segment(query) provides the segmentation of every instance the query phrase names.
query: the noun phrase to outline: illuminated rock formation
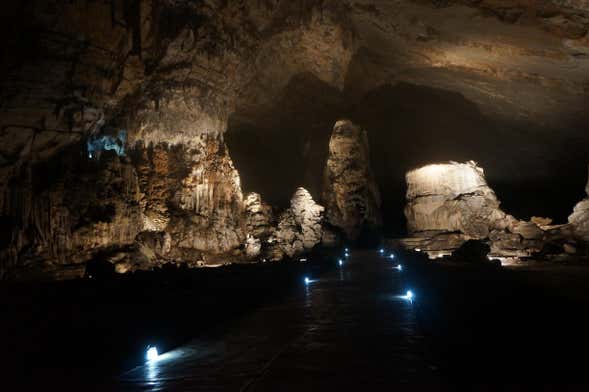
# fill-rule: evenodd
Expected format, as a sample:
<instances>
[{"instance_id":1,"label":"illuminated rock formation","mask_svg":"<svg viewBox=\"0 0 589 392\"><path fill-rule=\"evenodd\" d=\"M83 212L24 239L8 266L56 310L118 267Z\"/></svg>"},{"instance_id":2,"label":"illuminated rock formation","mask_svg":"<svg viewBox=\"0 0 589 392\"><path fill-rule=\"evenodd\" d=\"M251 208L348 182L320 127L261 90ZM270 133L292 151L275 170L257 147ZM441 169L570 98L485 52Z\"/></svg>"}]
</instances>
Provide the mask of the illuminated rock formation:
<instances>
[{"instance_id":1,"label":"illuminated rock formation","mask_svg":"<svg viewBox=\"0 0 589 392\"><path fill-rule=\"evenodd\" d=\"M505 228L513 218L508 216L499 209L500 204L495 194L485 181L483 170L472 161L465 163L454 163L429 165L409 172L406 176L407 184L407 204L405 210L409 232L434 231L459 232L473 238L483 238L488 236L490 230L497 228Z\"/></svg>"},{"instance_id":2,"label":"illuminated rock formation","mask_svg":"<svg viewBox=\"0 0 589 392\"><path fill-rule=\"evenodd\" d=\"M262 244L266 244L268 239L272 235L274 222L272 207L266 203L263 202L260 195L252 192L246 195L244 201L245 219L246 231L247 235L245 247L246 256L249 258L254 258L260 255Z\"/></svg>"},{"instance_id":3,"label":"illuminated rock formation","mask_svg":"<svg viewBox=\"0 0 589 392\"><path fill-rule=\"evenodd\" d=\"M273 235L270 239L270 244L275 244L269 251L269 257L274 260L280 257L280 252L289 257L293 257L298 254L308 251L321 242L323 231L322 225L323 219L324 207L317 204L307 190L303 188L298 188L293 196L291 200L290 207L279 216L278 223Z\"/></svg>"},{"instance_id":4,"label":"illuminated rock formation","mask_svg":"<svg viewBox=\"0 0 589 392\"><path fill-rule=\"evenodd\" d=\"M108 253L111 249L133 245L136 236L142 229L140 201L141 196L135 171L127 158L118 156L113 152L104 152L100 161L88 161L79 153L64 154L42 166L24 167L20 183L14 184L4 196L0 209L5 216L12 216L13 220L3 235L9 235L7 245L0 253L2 268L9 277L43 276L57 279L79 277L84 274L85 263L99 253ZM63 167L70 168L62 172Z\"/></svg>"},{"instance_id":5,"label":"illuminated rock formation","mask_svg":"<svg viewBox=\"0 0 589 392\"><path fill-rule=\"evenodd\" d=\"M230 1L55 1L33 0L23 4L7 1L0 18L3 58L0 75L0 246L0 277L26 270L78 276L86 262L97 257L115 261L121 271L137 267L120 261L127 248L150 249L147 232L169 238L169 252L151 252L143 266L161 262L213 263L238 257L245 242L250 256L264 249L245 228L240 181L223 141L229 117L237 112L246 119L262 118L292 80L306 73L343 94L352 106L373 89L402 82L457 92L486 114L507 122L523 121L566 129L572 124L585 124L589 46L586 2L578 0L532 4L517 2L462 2L447 4L407 1L388 2L324 0ZM370 174L365 136L358 128L345 121L336 125L324 196L329 224L342 229L349 238L357 238L362 227L377 228L380 224L378 194ZM463 200L414 201L414 230L460 230L464 235L485 236L492 230L506 230L524 239L528 229L515 233L509 216L502 217L495 196L479 187L474 198L462 193ZM315 242L318 230L302 231L296 241L284 242L290 254ZM583 218L586 204L580 204L571 218L580 236L587 232ZM296 214L282 220L282 232L301 223ZM445 205L429 218L425 212L436 203ZM440 223L447 217L452 224L445 227Z\"/></svg>"},{"instance_id":6,"label":"illuminated rock formation","mask_svg":"<svg viewBox=\"0 0 589 392\"><path fill-rule=\"evenodd\" d=\"M569 217L569 222L573 228L575 236L589 243L589 177L588 182L585 189L587 194L587 197L577 204L574 208L573 213Z\"/></svg>"},{"instance_id":7,"label":"illuminated rock formation","mask_svg":"<svg viewBox=\"0 0 589 392\"><path fill-rule=\"evenodd\" d=\"M377 232L382 224L380 212L380 194L370 167L369 147L366 132L348 120L339 120L335 125L329 143L329 153L324 176L324 183L322 199L326 207L326 217L329 224L342 230L348 239L356 241L362 231Z\"/></svg>"},{"instance_id":8,"label":"illuminated rock formation","mask_svg":"<svg viewBox=\"0 0 589 392\"><path fill-rule=\"evenodd\" d=\"M542 249L545 232L532 222L520 221L500 210L500 203L495 194L486 182L483 170L472 161L466 163L451 162L446 164L435 164L416 169L407 173L407 202L405 213L411 238L403 240L405 246L426 251L433 258L449 255L467 239L490 239L491 255L501 257L528 257Z\"/></svg>"}]
</instances>

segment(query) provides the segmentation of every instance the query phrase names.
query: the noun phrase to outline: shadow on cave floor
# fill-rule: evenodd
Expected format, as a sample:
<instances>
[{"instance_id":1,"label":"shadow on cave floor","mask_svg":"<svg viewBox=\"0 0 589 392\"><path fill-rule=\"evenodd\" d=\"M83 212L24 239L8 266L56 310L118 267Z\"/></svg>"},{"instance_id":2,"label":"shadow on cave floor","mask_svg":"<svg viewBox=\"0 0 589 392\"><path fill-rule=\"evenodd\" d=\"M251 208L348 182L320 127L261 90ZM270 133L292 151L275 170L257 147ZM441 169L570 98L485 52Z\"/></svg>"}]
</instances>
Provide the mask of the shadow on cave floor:
<instances>
[{"instance_id":1,"label":"shadow on cave floor","mask_svg":"<svg viewBox=\"0 0 589 392\"><path fill-rule=\"evenodd\" d=\"M3 315L0 331L3 375L0 386L22 390L50 389L58 385L60 390L297 390L381 390L405 383L427 384L427 390L455 390L455 383L473 383L488 391L488 384L588 383L589 379L582 359L589 348L589 322L583 313L589 304L586 282L589 277L588 266L542 266L513 270L473 264L444 264L428 262L423 255L398 252L395 261L377 256L376 250L351 250L351 258L339 269L335 269L335 255L316 255L312 263L281 263L198 270L161 271L102 281L76 281L47 284L0 286ZM142 365L147 344L156 344L164 354L159 362ZM410 289L416 294L412 303L399 296ZM301 277L309 276L312 282L305 287ZM403 271L396 270L396 263L403 263Z\"/></svg>"},{"instance_id":2,"label":"shadow on cave floor","mask_svg":"<svg viewBox=\"0 0 589 392\"><path fill-rule=\"evenodd\" d=\"M320 274L333 267L333 257L319 251L310 263L284 262L199 269L167 268L155 271L105 277L104 279L83 279L59 282L0 282L0 307L3 311L0 326L0 368L3 374L0 387L16 387L20 390L37 390L54 386L62 390L111 390L106 384L124 370L129 369L144 361L146 346L154 343L162 352L172 349L202 334L221 334L230 322L260 306L275 303L300 286L301 277L307 274Z\"/></svg>"}]
</instances>

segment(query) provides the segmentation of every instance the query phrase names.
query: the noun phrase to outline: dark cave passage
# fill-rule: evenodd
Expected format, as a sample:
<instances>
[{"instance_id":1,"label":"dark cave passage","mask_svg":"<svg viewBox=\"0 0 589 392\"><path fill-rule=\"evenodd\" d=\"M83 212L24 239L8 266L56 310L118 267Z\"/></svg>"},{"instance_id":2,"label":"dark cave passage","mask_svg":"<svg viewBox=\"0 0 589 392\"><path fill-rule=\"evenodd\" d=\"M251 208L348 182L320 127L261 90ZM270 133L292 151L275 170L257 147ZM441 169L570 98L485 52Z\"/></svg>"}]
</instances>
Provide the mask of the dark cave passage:
<instances>
[{"instance_id":1,"label":"dark cave passage","mask_svg":"<svg viewBox=\"0 0 589 392\"><path fill-rule=\"evenodd\" d=\"M272 205L285 206L296 186L307 187L315 197L319 197L330 132L336 119L349 118L367 130L370 143L371 163L382 197L383 229L386 236L406 236L404 209L406 188L405 172L428 163L473 160L482 166L491 188L495 190L504 210L520 219L542 216L553 218L555 223L565 223L576 202L582 198L587 168L580 163L589 152L589 143L570 130L557 130L492 118L482 113L477 106L459 93L406 83L382 86L369 92L358 102L348 102L343 94L309 74L302 74L292 79L276 105L259 113L235 114L230 122L226 136L231 155L240 174L244 190L260 192Z\"/></svg>"}]
</instances>

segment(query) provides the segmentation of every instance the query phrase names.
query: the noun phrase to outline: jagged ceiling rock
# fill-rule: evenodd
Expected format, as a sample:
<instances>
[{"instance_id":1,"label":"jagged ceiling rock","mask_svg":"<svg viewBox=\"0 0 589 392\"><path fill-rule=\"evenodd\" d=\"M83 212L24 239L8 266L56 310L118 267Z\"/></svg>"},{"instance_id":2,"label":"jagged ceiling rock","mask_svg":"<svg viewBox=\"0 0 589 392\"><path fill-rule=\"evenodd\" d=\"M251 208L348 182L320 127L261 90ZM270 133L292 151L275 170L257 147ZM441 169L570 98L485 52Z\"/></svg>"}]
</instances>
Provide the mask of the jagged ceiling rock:
<instances>
[{"instance_id":1,"label":"jagged ceiling rock","mask_svg":"<svg viewBox=\"0 0 589 392\"><path fill-rule=\"evenodd\" d=\"M359 50L352 61L347 79L348 93L354 96L360 96L386 81L393 83L402 81L460 92L468 99L478 104L485 113L506 118L560 126L564 123L578 126L587 121L586 107L588 94L589 49L587 35L589 8L584 2L570 3L544 2L534 6L517 1L503 1L463 2L467 5L449 2L375 1L353 1L352 19L357 33ZM572 31L565 26L578 26Z\"/></svg>"},{"instance_id":2,"label":"jagged ceiling rock","mask_svg":"<svg viewBox=\"0 0 589 392\"><path fill-rule=\"evenodd\" d=\"M326 216L328 223L334 227L341 229L349 240L357 240L363 230L377 234L383 222L380 213L380 194L370 166L370 160L367 132L348 120L339 120L334 126L329 145L329 152L324 175L324 182L322 200L326 208Z\"/></svg>"}]
</instances>

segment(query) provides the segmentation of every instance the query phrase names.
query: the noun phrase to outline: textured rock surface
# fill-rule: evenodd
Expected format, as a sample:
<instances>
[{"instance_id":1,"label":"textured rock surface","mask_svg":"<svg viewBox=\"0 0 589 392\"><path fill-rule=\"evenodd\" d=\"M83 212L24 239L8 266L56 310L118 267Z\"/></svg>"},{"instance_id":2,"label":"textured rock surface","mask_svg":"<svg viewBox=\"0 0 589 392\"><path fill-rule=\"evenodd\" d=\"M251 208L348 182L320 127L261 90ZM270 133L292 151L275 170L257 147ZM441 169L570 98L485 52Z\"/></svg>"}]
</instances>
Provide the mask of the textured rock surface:
<instances>
[{"instance_id":1,"label":"textured rock surface","mask_svg":"<svg viewBox=\"0 0 589 392\"><path fill-rule=\"evenodd\" d=\"M574 208L573 213L569 217L569 222L573 228L575 236L589 243L589 175L588 177L588 182L586 188L587 197L578 203Z\"/></svg>"},{"instance_id":2,"label":"textured rock surface","mask_svg":"<svg viewBox=\"0 0 589 392\"><path fill-rule=\"evenodd\" d=\"M35 0L5 3L0 19L2 60L0 64L0 197L2 234L0 276L17 267L42 270L50 266L71 265L75 276L85 261L103 250L131 245L141 231L168 233L171 245L164 257L202 263L232 256L245 240L240 181L221 138L230 115L236 111L254 117L271 105L295 76L308 73L330 86L343 90L351 104L379 85L405 82L456 91L478 105L484 113L506 118L567 127L585 119L589 68L588 9L586 1L550 1L537 4L489 1L449 4L436 2L348 0L206 1L167 0L50 2ZM83 145L106 134L109 129L128 130L127 159L103 153L99 160L88 160ZM39 167L54 165L50 183L39 188ZM477 220L464 229L482 236L485 225ZM109 167L101 171L91 169L92 165ZM493 203L484 197L474 200Z\"/></svg>"},{"instance_id":3,"label":"textured rock surface","mask_svg":"<svg viewBox=\"0 0 589 392\"><path fill-rule=\"evenodd\" d=\"M371 170L368 141L366 131L347 120L340 120L335 124L329 144L329 152L324 175L324 184L322 198L326 208L326 216L329 224L342 230L347 238L351 240L356 240L362 231L377 232L382 224L380 212L380 197L377 185Z\"/></svg>"},{"instance_id":4,"label":"textured rock surface","mask_svg":"<svg viewBox=\"0 0 589 392\"><path fill-rule=\"evenodd\" d=\"M84 275L84 263L100 252L108 252L113 248L131 245L142 228L139 187L135 170L128 160L113 153L103 154L102 160L88 162L80 152L80 146L75 146L76 152L63 155L42 165L21 167L20 182L11 184L4 195L0 209L3 213L3 249L1 253L2 272L20 275L33 275L44 272L56 278L64 278Z\"/></svg>"},{"instance_id":5,"label":"textured rock surface","mask_svg":"<svg viewBox=\"0 0 589 392\"><path fill-rule=\"evenodd\" d=\"M271 235L274 230L274 217L272 207L262 201L261 196L257 193L252 192L246 195L244 200L245 220L247 237L245 246L247 258L254 258L260 255L262 248L262 244L266 244Z\"/></svg>"},{"instance_id":6,"label":"textured rock surface","mask_svg":"<svg viewBox=\"0 0 589 392\"><path fill-rule=\"evenodd\" d=\"M272 246L269 252L271 259L276 259L280 252L289 257L293 257L311 249L322 241L324 207L317 204L313 199L309 192L303 188L298 188L292 197L290 207L279 216L278 223L273 235L270 239ZM275 247L279 247L279 253Z\"/></svg>"},{"instance_id":7,"label":"textured rock surface","mask_svg":"<svg viewBox=\"0 0 589 392\"><path fill-rule=\"evenodd\" d=\"M467 163L454 163L429 165L409 172L406 176L407 186L407 205L405 211L409 233L424 231L437 230L462 233L473 238L485 238L493 228L504 228L512 218L503 213L499 208L500 204L495 194L485 181L483 170L472 161Z\"/></svg>"},{"instance_id":8,"label":"textured rock surface","mask_svg":"<svg viewBox=\"0 0 589 392\"><path fill-rule=\"evenodd\" d=\"M432 164L407 173L407 204L405 212L411 237L403 241L404 245L413 248L418 248L427 252L433 258L444 256L449 254L464 242L471 239L490 241L490 255L498 257L528 257L542 249L545 237L544 231L533 222L520 221L502 211L496 195L486 182L482 168L478 167L474 161L464 163Z\"/></svg>"}]
</instances>

